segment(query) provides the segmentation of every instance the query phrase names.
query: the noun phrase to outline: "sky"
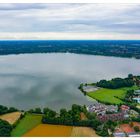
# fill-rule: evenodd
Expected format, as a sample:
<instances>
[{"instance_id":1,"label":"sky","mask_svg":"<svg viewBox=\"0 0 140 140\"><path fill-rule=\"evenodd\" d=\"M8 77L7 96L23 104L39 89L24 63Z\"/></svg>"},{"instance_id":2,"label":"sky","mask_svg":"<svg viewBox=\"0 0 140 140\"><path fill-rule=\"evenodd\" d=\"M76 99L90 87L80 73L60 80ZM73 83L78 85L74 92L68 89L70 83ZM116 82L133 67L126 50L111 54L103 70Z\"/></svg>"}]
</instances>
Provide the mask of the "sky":
<instances>
[{"instance_id":1,"label":"sky","mask_svg":"<svg viewBox=\"0 0 140 140\"><path fill-rule=\"evenodd\" d=\"M58 40L64 40L73 39L77 40L84 39L113 39L113 40L117 39L125 39L140 40L140 4L108 4L109 3L103 4L71 4L73 3L67 4L56 3L48 4L42 4L35 3L27 4L23 3L17 4L4 4L0 3L0 38L1 40L5 39L9 40L10 39L24 39L22 40L31 39L35 39Z\"/></svg>"}]
</instances>

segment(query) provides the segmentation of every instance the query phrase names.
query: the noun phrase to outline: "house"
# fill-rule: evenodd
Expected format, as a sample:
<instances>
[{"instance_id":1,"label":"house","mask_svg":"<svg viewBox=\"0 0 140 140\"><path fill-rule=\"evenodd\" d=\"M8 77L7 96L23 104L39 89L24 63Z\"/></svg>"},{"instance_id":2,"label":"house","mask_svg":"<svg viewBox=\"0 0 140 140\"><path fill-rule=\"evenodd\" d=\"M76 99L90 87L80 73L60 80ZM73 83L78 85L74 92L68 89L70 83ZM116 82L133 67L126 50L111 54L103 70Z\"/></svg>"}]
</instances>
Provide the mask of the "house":
<instances>
[{"instance_id":1,"label":"house","mask_svg":"<svg viewBox=\"0 0 140 140\"><path fill-rule=\"evenodd\" d=\"M87 106L87 110L90 112L94 112L98 115L105 115L107 111L108 112L113 112L111 113L116 112L114 113L118 112L118 106L116 105L107 105L99 103L98 103L96 104L95 104Z\"/></svg>"},{"instance_id":2,"label":"house","mask_svg":"<svg viewBox=\"0 0 140 140\"><path fill-rule=\"evenodd\" d=\"M139 117L139 113L134 110L130 110L129 114L131 117L135 117L135 118Z\"/></svg>"},{"instance_id":3,"label":"house","mask_svg":"<svg viewBox=\"0 0 140 140\"><path fill-rule=\"evenodd\" d=\"M133 127L136 126L138 126L140 129L140 122L133 122Z\"/></svg>"},{"instance_id":4,"label":"house","mask_svg":"<svg viewBox=\"0 0 140 140\"><path fill-rule=\"evenodd\" d=\"M114 137L126 137L126 134L119 128L115 129L115 130L113 134Z\"/></svg>"},{"instance_id":5,"label":"house","mask_svg":"<svg viewBox=\"0 0 140 140\"><path fill-rule=\"evenodd\" d=\"M120 124L120 129L124 132L125 132L127 136L130 136L138 134L136 133L135 133L134 129L128 124L122 124L121 126Z\"/></svg>"},{"instance_id":6,"label":"house","mask_svg":"<svg viewBox=\"0 0 140 140\"><path fill-rule=\"evenodd\" d=\"M130 107L125 105L121 105L121 108L120 106L121 111L127 113L125 112L129 112L130 108Z\"/></svg>"},{"instance_id":7,"label":"house","mask_svg":"<svg viewBox=\"0 0 140 140\"><path fill-rule=\"evenodd\" d=\"M135 133L133 134L127 135L130 137L140 137L140 134L136 133L138 134ZM140 123L138 122L133 122L132 125L133 123L133 127L138 126L140 129Z\"/></svg>"},{"instance_id":8,"label":"house","mask_svg":"<svg viewBox=\"0 0 140 140\"><path fill-rule=\"evenodd\" d=\"M138 103L140 103L140 97L133 97L133 101L134 100Z\"/></svg>"},{"instance_id":9,"label":"house","mask_svg":"<svg viewBox=\"0 0 140 140\"><path fill-rule=\"evenodd\" d=\"M97 116L97 117L101 122L105 122L109 120L114 121L118 121L125 120L124 113L116 113L112 114L106 114L101 116Z\"/></svg>"},{"instance_id":10,"label":"house","mask_svg":"<svg viewBox=\"0 0 140 140\"><path fill-rule=\"evenodd\" d=\"M134 93L136 95L140 95L140 90L135 90Z\"/></svg>"}]
</instances>

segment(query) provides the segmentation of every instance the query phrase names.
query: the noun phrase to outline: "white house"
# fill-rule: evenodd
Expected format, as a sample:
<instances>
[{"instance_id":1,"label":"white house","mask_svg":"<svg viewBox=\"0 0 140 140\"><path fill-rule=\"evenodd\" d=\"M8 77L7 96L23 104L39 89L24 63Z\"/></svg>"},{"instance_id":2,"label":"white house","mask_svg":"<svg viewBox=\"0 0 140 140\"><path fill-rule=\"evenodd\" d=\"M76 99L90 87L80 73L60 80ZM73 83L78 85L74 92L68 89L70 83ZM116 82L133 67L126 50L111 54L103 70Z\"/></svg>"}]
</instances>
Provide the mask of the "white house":
<instances>
[{"instance_id":1,"label":"white house","mask_svg":"<svg viewBox=\"0 0 140 140\"><path fill-rule=\"evenodd\" d=\"M134 94L140 95L140 90L136 90L135 89Z\"/></svg>"},{"instance_id":2,"label":"white house","mask_svg":"<svg viewBox=\"0 0 140 140\"><path fill-rule=\"evenodd\" d=\"M134 100L138 103L140 103L140 97L134 97L133 100Z\"/></svg>"}]
</instances>

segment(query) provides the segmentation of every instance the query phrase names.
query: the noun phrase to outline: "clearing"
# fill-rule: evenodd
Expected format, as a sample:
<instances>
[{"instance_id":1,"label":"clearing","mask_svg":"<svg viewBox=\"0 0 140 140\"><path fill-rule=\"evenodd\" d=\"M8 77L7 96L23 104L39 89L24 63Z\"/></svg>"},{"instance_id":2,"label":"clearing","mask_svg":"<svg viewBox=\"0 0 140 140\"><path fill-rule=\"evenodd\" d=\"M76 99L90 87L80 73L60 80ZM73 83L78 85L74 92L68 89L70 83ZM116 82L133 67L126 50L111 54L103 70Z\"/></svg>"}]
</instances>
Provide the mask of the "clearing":
<instances>
[{"instance_id":1,"label":"clearing","mask_svg":"<svg viewBox=\"0 0 140 140\"><path fill-rule=\"evenodd\" d=\"M114 89L110 89L102 88L94 92L91 92L87 93L87 95L94 99L95 99L100 102L102 102L105 103L103 102L114 104L119 104L124 102L121 100L121 98L122 100L125 96L127 90L135 89L139 89L138 88L137 86L132 86L134 87L129 87ZM115 97L119 97L120 99L119 99Z\"/></svg>"},{"instance_id":2,"label":"clearing","mask_svg":"<svg viewBox=\"0 0 140 140\"><path fill-rule=\"evenodd\" d=\"M2 115L0 115L0 119L4 120L8 122L12 125L18 120L20 119L21 113L22 112L11 112L13 113L9 113Z\"/></svg>"},{"instance_id":3,"label":"clearing","mask_svg":"<svg viewBox=\"0 0 140 140\"><path fill-rule=\"evenodd\" d=\"M16 137L21 136L30 130L35 127L39 124L41 123L42 115L32 114L26 114L26 116L22 119L21 119L17 125L13 130L11 134L11 136Z\"/></svg>"}]
</instances>

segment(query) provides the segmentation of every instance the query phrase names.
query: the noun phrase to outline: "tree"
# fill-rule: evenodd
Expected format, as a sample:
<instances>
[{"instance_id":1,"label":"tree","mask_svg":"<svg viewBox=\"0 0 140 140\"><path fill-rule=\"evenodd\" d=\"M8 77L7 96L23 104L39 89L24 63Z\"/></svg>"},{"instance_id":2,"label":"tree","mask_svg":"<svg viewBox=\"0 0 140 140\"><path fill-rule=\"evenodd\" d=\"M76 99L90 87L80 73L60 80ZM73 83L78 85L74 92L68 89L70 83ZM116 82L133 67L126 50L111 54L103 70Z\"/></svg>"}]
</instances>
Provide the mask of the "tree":
<instances>
[{"instance_id":1,"label":"tree","mask_svg":"<svg viewBox=\"0 0 140 140\"><path fill-rule=\"evenodd\" d=\"M60 109L60 117L66 117L67 113L67 110L65 109Z\"/></svg>"},{"instance_id":2,"label":"tree","mask_svg":"<svg viewBox=\"0 0 140 140\"><path fill-rule=\"evenodd\" d=\"M9 137L12 130L12 126L6 121L0 119L0 137Z\"/></svg>"},{"instance_id":3,"label":"tree","mask_svg":"<svg viewBox=\"0 0 140 140\"><path fill-rule=\"evenodd\" d=\"M34 113L41 114L42 114L42 112L40 108L35 108Z\"/></svg>"},{"instance_id":4,"label":"tree","mask_svg":"<svg viewBox=\"0 0 140 140\"><path fill-rule=\"evenodd\" d=\"M8 108L2 105L0 105L0 115L4 114L8 112Z\"/></svg>"},{"instance_id":5,"label":"tree","mask_svg":"<svg viewBox=\"0 0 140 140\"><path fill-rule=\"evenodd\" d=\"M133 79L133 75L132 74L128 74L128 78L131 79Z\"/></svg>"},{"instance_id":6,"label":"tree","mask_svg":"<svg viewBox=\"0 0 140 140\"><path fill-rule=\"evenodd\" d=\"M9 112L14 112L18 111L16 108L12 107L10 107L8 111Z\"/></svg>"},{"instance_id":7,"label":"tree","mask_svg":"<svg viewBox=\"0 0 140 140\"><path fill-rule=\"evenodd\" d=\"M96 119L94 119L90 121L90 125L93 129L97 129L98 126L101 125L100 121Z\"/></svg>"},{"instance_id":8,"label":"tree","mask_svg":"<svg viewBox=\"0 0 140 140\"><path fill-rule=\"evenodd\" d=\"M43 112L46 116L50 118L54 118L55 117L57 113L54 111L48 108L44 108L43 111Z\"/></svg>"},{"instance_id":9,"label":"tree","mask_svg":"<svg viewBox=\"0 0 140 140\"><path fill-rule=\"evenodd\" d=\"M135 132L139 132L140 130L138 126L134 126L134 128Z\"/></svg>"}]
</instances>

